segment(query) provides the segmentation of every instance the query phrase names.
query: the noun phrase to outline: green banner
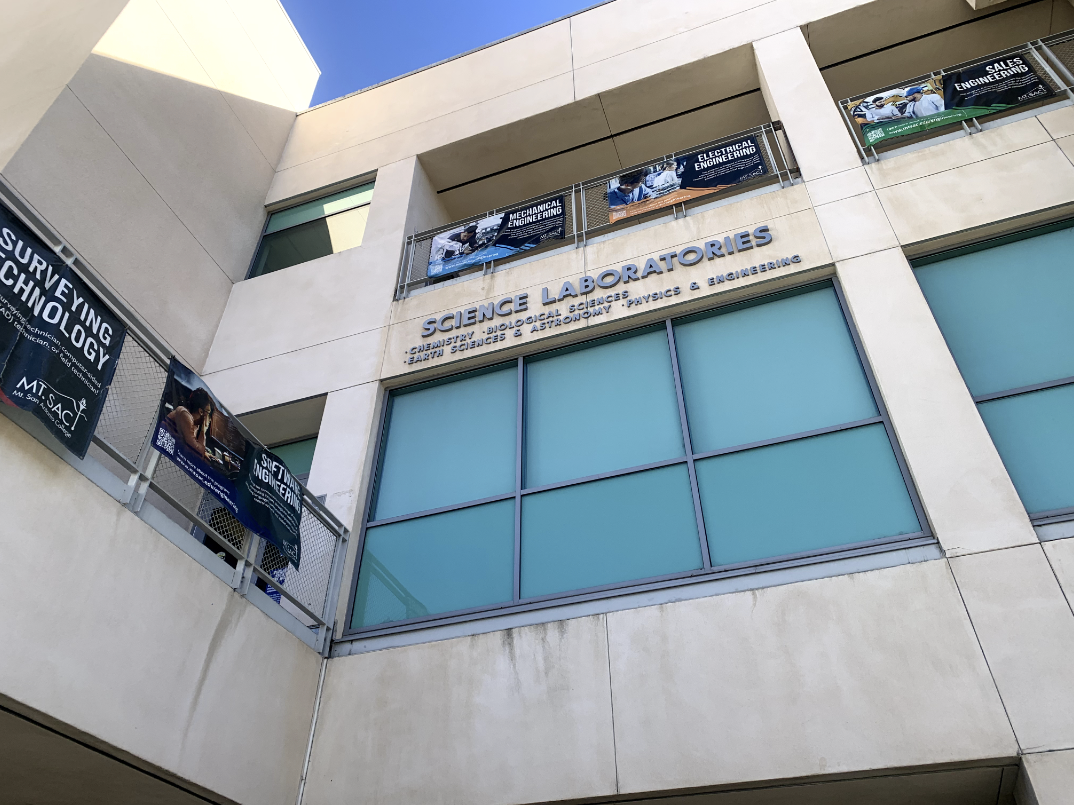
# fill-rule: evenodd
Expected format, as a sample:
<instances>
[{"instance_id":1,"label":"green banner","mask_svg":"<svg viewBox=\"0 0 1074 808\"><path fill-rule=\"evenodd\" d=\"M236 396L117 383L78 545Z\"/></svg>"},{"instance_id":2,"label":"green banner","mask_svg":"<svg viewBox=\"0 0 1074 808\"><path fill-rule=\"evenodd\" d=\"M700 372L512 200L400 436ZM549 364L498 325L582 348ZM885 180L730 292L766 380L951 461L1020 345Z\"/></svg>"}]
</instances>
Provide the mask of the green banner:
<instances>
[{"instance_id":1,"label":"green banner","mask_svg":"<svg viewBox=\"0 0 1074 808\"><path fill-rule=\"evenodd\" d=\"M870 146L887 139L913 134L971 118L980 117L1011 108L1007 106L997 106L993 107L971 107L946 110L922 118L894 120L869 124L861 128L866 145Z\"/></svg>"}]
</instances>

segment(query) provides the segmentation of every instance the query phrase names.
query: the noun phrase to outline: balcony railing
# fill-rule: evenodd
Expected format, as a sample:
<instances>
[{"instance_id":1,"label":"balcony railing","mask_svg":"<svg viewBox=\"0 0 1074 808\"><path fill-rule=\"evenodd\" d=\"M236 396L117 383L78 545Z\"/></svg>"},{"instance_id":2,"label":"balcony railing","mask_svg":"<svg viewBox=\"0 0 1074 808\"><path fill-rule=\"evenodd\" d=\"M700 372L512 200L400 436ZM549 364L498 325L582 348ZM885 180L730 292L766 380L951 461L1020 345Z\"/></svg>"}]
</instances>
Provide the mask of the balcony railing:
<instances>
[{"instance_id":1,"label":"balcony railing","mask_svg":"<svg viewBox=\"0 0 1074 808\"><path fill-rule=\"evenodd\" d=\"M1058 102L1069 103L1074 100L1074 30L1033 41L922 75L838 101L838 107L859 151L863 163L876 162L884 152L945 136L977 133L982 130L980 119L994 120ZM945 120L939 117L931 125L927 117L916 119L921 122L905 134L885 134L880 141L873 141L876 131L868 136L855 118L855 110L860 118L871 108L876 110L875 100L890 112L904 106L906 102L904 92L915 87L939 87L942 100L944 76L977 66L1010 60L1016 57L1022 59L1052 91L1052 95L1027 99L1023 102L959 120ZM896 117L888 120L895 122L910 119Z\"/></svg>"},{"instance_id":2,"label":"balcony railing","mask_svg":"<svg viewBox=\"0 0 1074 808\"><path fill-rule=\"evenodd\" d=\"M130 310L93 279L92 273L12 189L0 180L0 199L74 267L129 329L87 457L83 462L56 445L53 449L124 505L223 578L243 597L256 587L292 617L277 614L278 622L288 626L306 643L326 656L329 649L349 530L303 485L303 508L300 526L301 564L297 570L278 549L241 525L222 504L149 444L168 373L170 352ZM50 437L12 407L4 411L47 443ZM234 424L246 439L257 440L239 421ZM207 537L221 550L215 554L204 546ZM270 611L276 607L261 601Z\"/></svg>"},{"instance_id":3,"label":"balcony railing","mask_svg":"<svg viewBox=\"0 0 1074 808\"><path fill-rule=\"evenodd\" d=\"M464 275L490 273L507 264L559 249L571 249L583 246L591 239L636 225L643 221L687 214L689 210L766 186L791 184L799 172L781 123L776 121L707 143L652 158L645 162L508 205L408 236L405 241L398 278L397 299L402 299L416 290ZM617 178L657 166L691 153L724 147L751 137L756 138L765 169L763 174L730 187L694 196L689 200L631 215L617 216L613 223L608 200L608 182ZM428 272L434 237L510 210L564 197L564 239L551 239L536 248L432 277Z\"/></svg>"}]
</instances>

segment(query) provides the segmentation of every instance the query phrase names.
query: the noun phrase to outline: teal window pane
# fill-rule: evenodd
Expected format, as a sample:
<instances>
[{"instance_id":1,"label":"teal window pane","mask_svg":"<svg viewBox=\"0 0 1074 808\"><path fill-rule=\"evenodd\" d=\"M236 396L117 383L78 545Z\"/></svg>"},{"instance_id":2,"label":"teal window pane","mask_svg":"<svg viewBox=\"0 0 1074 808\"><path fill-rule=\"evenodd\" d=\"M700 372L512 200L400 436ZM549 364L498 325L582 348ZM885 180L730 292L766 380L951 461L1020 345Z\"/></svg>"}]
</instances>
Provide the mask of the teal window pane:
<instances>
[{"instance_id":1,"label":"teal window pane","mask_svg":"<svg viewBox=\"0 0 1074 808\"><path fill-rule=\"evenodd\" d=\"M711 451L873 417L879 414L833 289L829 287L675 325L675 336L692 443L695 452Z\"/></svg>"},{"instance_id":2,"label":"teal window pane","mask_svg":"<svg viewBox=\"0 0 1074 808\"><path fill-rule=\"evenodd\" d=\"M713 566L731 564L810 551L920 531L920 525L883 426L877 424L705 459L695 465Z\"/></svg>"},{"instance_id":3,"label":"teal window pane","mask_svg":"<svg viewBox=\"0 0 1074 808\"><path fill-rule=\"evenodd\" d=\"M271 451L284 461L291 473L304 483L308 479L317 441L317 437L272 447Z\"/></svg>"},{"instance_id":4,"label":"teal window pane","mask_svg":"<svg viewBox=\"0 0 1074 808\"><path fill-rule=\"evenodd\" d=\"M517 395L517 369L512 367L394 396L378 485L375 519L383 519L507 493L514 490Z\"/></svg>"},{"instance_id":5,"label":"teal window pane","mask_svg":"<svg viewBox=\"0 0 1074 808\"><path fill-rule=\"evenodd\" d=\"M333 254L332 240L327 220L319 219L286 230L263 237L251 273L251 277L257 277L308 261Z\"/></svg>"},{"instance_id":6,"label":"teal window pane","mask_svg":"<svg viewBox=\"0 0 1074 808\"><path fill-rule=\"evenodd\" d=\"M1074 376L1074 229L1066 229L930 264L916 269L916 276L964 379L974 395L982 395Z\"/></svg>"},{"instance_id":7,"label":"teal window pane","mask_svg":"<svg viewBox=\"0 0 1074 808\"><path fill-rule=\"evenodd\" d=\"M374 185L370 183L271 214L266 229L266 235L360 206L371 202Z\"/></svg>"},{"instance_id":8,"label":"teal window pane","mask_svg":"<svg viewBox=\"0 0 1074 808\"><path fill-rule=\"evenodd\" d=\"M367 529L351 627L356 628L509 601L513 594L514 536L514 503L512 499Z\"/></svg>"},{"instance_id":9,"label":"teal window pane","mask_svg":"<svg viewBox=\"0 0 1074 808\"><path fill-rule=\"evenodd\" d=\"M1062 509L1074 506L1074 384L981 403L979 410L1027 511L1033 513Z\"/></svg>"},{"instance_id":10,"label":"teal window pane","mask_svg":"<svg viewBox=\"0 0 1074 808\"><path fill-rule=\"evenodd\" d=\"M684 456L684 450L667 334L663 329L526 363L526 420L525 487L533 487Z\"/></svg>"},{"instance_id":11,"label":"teal window pane","mask_svg":"<svg viewBox=\"0 0 1074 808\"><path fill-rule=\"evenodd\" d=\"M702 561L687 467L682 464L567 487L525 496L522 501L521 532L521 596L527 598L698 569Z\"/></svg>"}]
</instances>

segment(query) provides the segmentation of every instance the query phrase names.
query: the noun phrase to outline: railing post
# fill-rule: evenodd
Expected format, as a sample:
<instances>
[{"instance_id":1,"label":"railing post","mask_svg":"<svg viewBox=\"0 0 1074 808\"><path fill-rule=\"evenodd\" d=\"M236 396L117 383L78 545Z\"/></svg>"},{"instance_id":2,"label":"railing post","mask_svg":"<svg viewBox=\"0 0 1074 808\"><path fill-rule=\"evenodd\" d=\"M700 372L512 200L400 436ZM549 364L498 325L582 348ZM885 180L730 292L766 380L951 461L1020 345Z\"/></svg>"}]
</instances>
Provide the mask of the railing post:
<instances>
[{"instance_id":1,"label":"railing post","mask_svg":"<svg viewBox=\"0 0 1074 808\"><path fill-rule=\"evenodd\" d=\"M765 149L768 156L769 163L775 170L781 190L784 186L782 175L776 163L774 155L769 142L767 130L764 126L760 131L761 136L764 143Z\"/></svg>"},{"instance_id":2,"label":"railing post","mask_svg":"<svg viewBox=\"0 0 1074 808\"><path fill-rule=\"evenodd\" d=\"M859 152L863 163L868 163L869 159L859 139L859 128L850 119L847 113L846 108L845 101L850 99L846 99L836 102L846 125ZM875 149L873 153L875 157Z\"/></svg>"},{"instance_id":3,"label":"railing post","mask_svg":"<svg viewBox=\"0 0 1074 808\"><path fill-rule=\"evenodd\" d=\"M578 220L576 212L576 206L575 202L576 192L576 188L580 187L578 183L571 184L571 201L572 225L574 244L576 250L578 246Z\"/></svg>"},{"instance_id":4,"label":"railing post","mask_svg":"<svg viewBox=\"0 0 1074 808\"><path fill-rule=\"evenodd\" d=\"M134 513L138 513L141 509L148 491L151 480L155 473L160 457L159 453L149 447L151 453L143 471L133 474L129 483L133 488L132 494L127 504L127 508Z\"/></svg>"},{"instance_id":5,"label":"railing post","mask_svg":"<svg viewBox=\"0 0 1074 808\"><path fill-rule=\"evenodd\" d=\"M1074 82L1074 76L1071 76L1070 72L1054 55L1041 40L1037 40L1035 45L1033 42L1029 43L1029 47L1037 57L1037 59L1060 88L1064 90L1070 100L1074 101L1074 91L1072 91L1071 86ZM1067 76L1068 83L1066 83L1058 76L1050 63L1053 59ZM1040 53L1037 49L1036 45L1039 45L1048 58L1042 58Z\"/></svg>"}]
</instances>

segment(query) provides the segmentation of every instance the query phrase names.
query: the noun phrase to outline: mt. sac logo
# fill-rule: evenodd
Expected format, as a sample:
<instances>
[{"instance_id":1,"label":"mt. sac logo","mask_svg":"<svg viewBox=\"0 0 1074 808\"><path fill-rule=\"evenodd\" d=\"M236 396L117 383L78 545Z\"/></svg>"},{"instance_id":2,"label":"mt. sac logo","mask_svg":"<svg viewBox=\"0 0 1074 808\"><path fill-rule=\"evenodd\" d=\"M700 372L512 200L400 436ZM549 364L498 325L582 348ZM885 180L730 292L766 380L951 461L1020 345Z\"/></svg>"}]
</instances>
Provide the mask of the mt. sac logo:
<instances>
[{"instance_id":1,"label":"mt. sac logo","mask_svg":"<svg viewBox=\"0 0 1074 808\"><path fill-rule=\"evenodd\" d=\"M12 394L31 403L35 403L46 412L51 420L69 433L75 429L80 418L86 418L87 403L85 397L76 402L73 397L62 394L42 379L31 381L24 377L16 386Z\"/></svg>"}]
</instances>

